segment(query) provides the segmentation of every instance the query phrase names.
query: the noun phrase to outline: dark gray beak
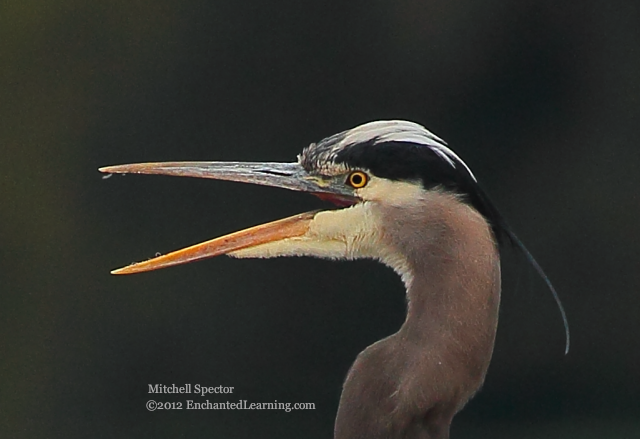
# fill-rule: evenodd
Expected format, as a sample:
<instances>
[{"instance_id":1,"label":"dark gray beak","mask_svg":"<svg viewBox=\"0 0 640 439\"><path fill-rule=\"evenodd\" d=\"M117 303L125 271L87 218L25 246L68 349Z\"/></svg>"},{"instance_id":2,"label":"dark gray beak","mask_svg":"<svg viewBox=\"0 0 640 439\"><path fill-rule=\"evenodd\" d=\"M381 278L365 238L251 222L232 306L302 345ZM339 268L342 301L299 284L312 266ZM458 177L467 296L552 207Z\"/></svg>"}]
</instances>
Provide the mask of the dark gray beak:
<instances>
[{"instance_id":1,"label":"dark gray beak","mask_svg":"<svg viewBox=\"0 0 640 439\"><path fill-rule=\"evenodd\" d=\"M112 174L119 173L153 174L214 179L256 184L283 188L297 191L317 193L327 191L333 193L337 192L332 188L322 187L321 179L310 175L299 163L222 162L165 162L163 163L146 163L119 165L100 168L100 172ZM350 195L348 192L341 195Z\"/></svg>"}]
</instances>

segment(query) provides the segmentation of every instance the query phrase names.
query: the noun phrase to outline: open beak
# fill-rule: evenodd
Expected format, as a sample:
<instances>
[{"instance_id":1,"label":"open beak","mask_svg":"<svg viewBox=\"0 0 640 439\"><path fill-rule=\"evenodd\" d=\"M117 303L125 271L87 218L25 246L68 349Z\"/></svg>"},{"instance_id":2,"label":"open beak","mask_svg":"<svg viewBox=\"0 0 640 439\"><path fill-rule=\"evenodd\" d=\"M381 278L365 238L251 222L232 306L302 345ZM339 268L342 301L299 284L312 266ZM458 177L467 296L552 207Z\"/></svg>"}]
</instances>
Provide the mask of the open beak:
<instances>
[{"instance_id":1,"label":"open beak","mask_svg":"<svg viewBox=\"0 0 640 439\"><path fill-rule=\"evenodd\" d=\"M156 174L226 180L270 186L311 193L340 206L349 206L355 204L360 200L348 188L332 179L320 176L310 175L299 163L208 162L165 162L119 165L100 168L99 171L108 174L121 173ZM111 274L130 274L163 268L212 257L255 248L271 248L296 239L301 240L309 233L315 218L319 211L312 211L249 228L144 261L112 271ZM266 255L258 257L271 257Z\"/></svg>"}]
</instances>

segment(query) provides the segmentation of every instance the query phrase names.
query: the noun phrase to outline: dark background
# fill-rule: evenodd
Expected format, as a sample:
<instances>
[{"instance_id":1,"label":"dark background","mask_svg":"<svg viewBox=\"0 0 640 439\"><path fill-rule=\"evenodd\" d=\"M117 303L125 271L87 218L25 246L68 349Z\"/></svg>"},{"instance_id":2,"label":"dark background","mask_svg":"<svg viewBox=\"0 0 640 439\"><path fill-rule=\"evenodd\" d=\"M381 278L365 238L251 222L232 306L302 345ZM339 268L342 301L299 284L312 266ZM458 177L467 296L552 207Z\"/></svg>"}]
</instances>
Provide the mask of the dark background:
<instances>
[{"instance_id":1,"label":"dark background","mask_svg":"<svg viewBox=\"0 0 640 439\"><path fill-rule=\"evenodd\" d=\"M130 0L112 1L6 1L0 4L0 405L1 438L129 437L330 438L343 378L359 350L398 329L404 318L403 285L391 270L370 261L332 262L309 259L243 260L220 258L135 276L111 277L109 269L252 225L322 206L317 199L283 190L223 182L153 176L116 176L102 181L98 166L141 161L184 160L291 161L310 142L370 120L396 118L418 121L446 140L470 167L552 279L565 302L573 333L572 352L564 358L562 325L548 290L517 253L505 253L503 303L496 352L483 390L454 421L452 438L640 438L640 269L638 213L640 114L640 3L636 1L382 1ZM227 385L237 389L230 400L314 402L317 410L300 412L146 411L149 383ZM182 396L153 399L180 402Z\"/></svg>"}]
</instances>

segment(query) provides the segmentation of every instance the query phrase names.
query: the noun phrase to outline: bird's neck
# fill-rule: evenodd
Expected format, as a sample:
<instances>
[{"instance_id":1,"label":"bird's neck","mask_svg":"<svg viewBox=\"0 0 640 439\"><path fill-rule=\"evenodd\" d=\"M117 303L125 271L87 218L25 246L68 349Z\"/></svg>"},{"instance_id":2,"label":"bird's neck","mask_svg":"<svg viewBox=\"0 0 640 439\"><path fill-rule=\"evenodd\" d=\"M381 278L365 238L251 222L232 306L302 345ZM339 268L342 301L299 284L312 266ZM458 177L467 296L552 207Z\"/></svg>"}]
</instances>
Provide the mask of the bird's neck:
<instances>
[{"instance_id":1,"label":"bird's neck","mask_svg":"<svg viewBox=\"0 0 640 439\"><path fill-rule=\"evenodd\" d=\"M490 228L486 220L475 210L450 194L434 192L427 195L423 202L407 209L402 217L408 224L396 225L395 230L419 230L412 239L396 239L395 244L407 258L408 273L403 276L407 285L408 307L407 318L398 335L410 342L418 343L433 353L433 358L454 365L464 365L472 368L468 372L484 377L493 349L497 325L500 294L500 267L499 254Z\"/></svg>"},{"instance_id":2,"label":"bird's neck","mask_svg":"<svg viewBox=\"0 0 640 439\"><path fill-rule=\"evenodd\" d=\"M419 196L392 204L372 204L372 217L382 219L376 235L382 241L380 259L399 273L407 286L408 310L406 321L397 333L372 345L359 355L346 380L336 423L336 438L415 438L448 439L451 420L482 385L491 357L496 331L500 290L500 269L498 252L489 226L480 214L453 195L436 191L425 192Z\"/></svg>"}]
</instances>

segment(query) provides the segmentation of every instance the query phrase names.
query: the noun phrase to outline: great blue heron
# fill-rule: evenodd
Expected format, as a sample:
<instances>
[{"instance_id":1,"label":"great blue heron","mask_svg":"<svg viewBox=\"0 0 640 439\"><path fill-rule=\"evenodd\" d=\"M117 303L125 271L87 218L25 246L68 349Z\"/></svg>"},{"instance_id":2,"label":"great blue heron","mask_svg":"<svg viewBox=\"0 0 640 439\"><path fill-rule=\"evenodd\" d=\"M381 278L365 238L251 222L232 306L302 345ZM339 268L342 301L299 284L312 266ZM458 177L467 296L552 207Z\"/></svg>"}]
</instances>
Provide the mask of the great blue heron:
<instances>
[{"instance_id":1,"label":"great blue heron","mask_svg":"<svg viewBox=\"0 0 640 439\"><path fill-rule=\"evenodd\" d=\"M252 183L308 192L335 203L340 209L309 212L247 229L116 270L113 274L127 274L156 269L224 254L241 258L268 258L282 256L312 256L335 259L373 258L393 268L405 283L408 306L406 320L398 332L368 347L358 356L345 381L335 425L335 439L448 438L451 420L483 384L492 353L497 325L501 286L499 244L508 241L520 248L550 288L559 307L566 330L566 352L570 345L565 313L553 287L538 264L512 231L479 186L469 167L438 137L416 123L405 121L376 121L333 135L304 149L295 163L183 162L132 164L100 168L104 173L138 173L198 177Z\"/></svg>"}]
</instances>

